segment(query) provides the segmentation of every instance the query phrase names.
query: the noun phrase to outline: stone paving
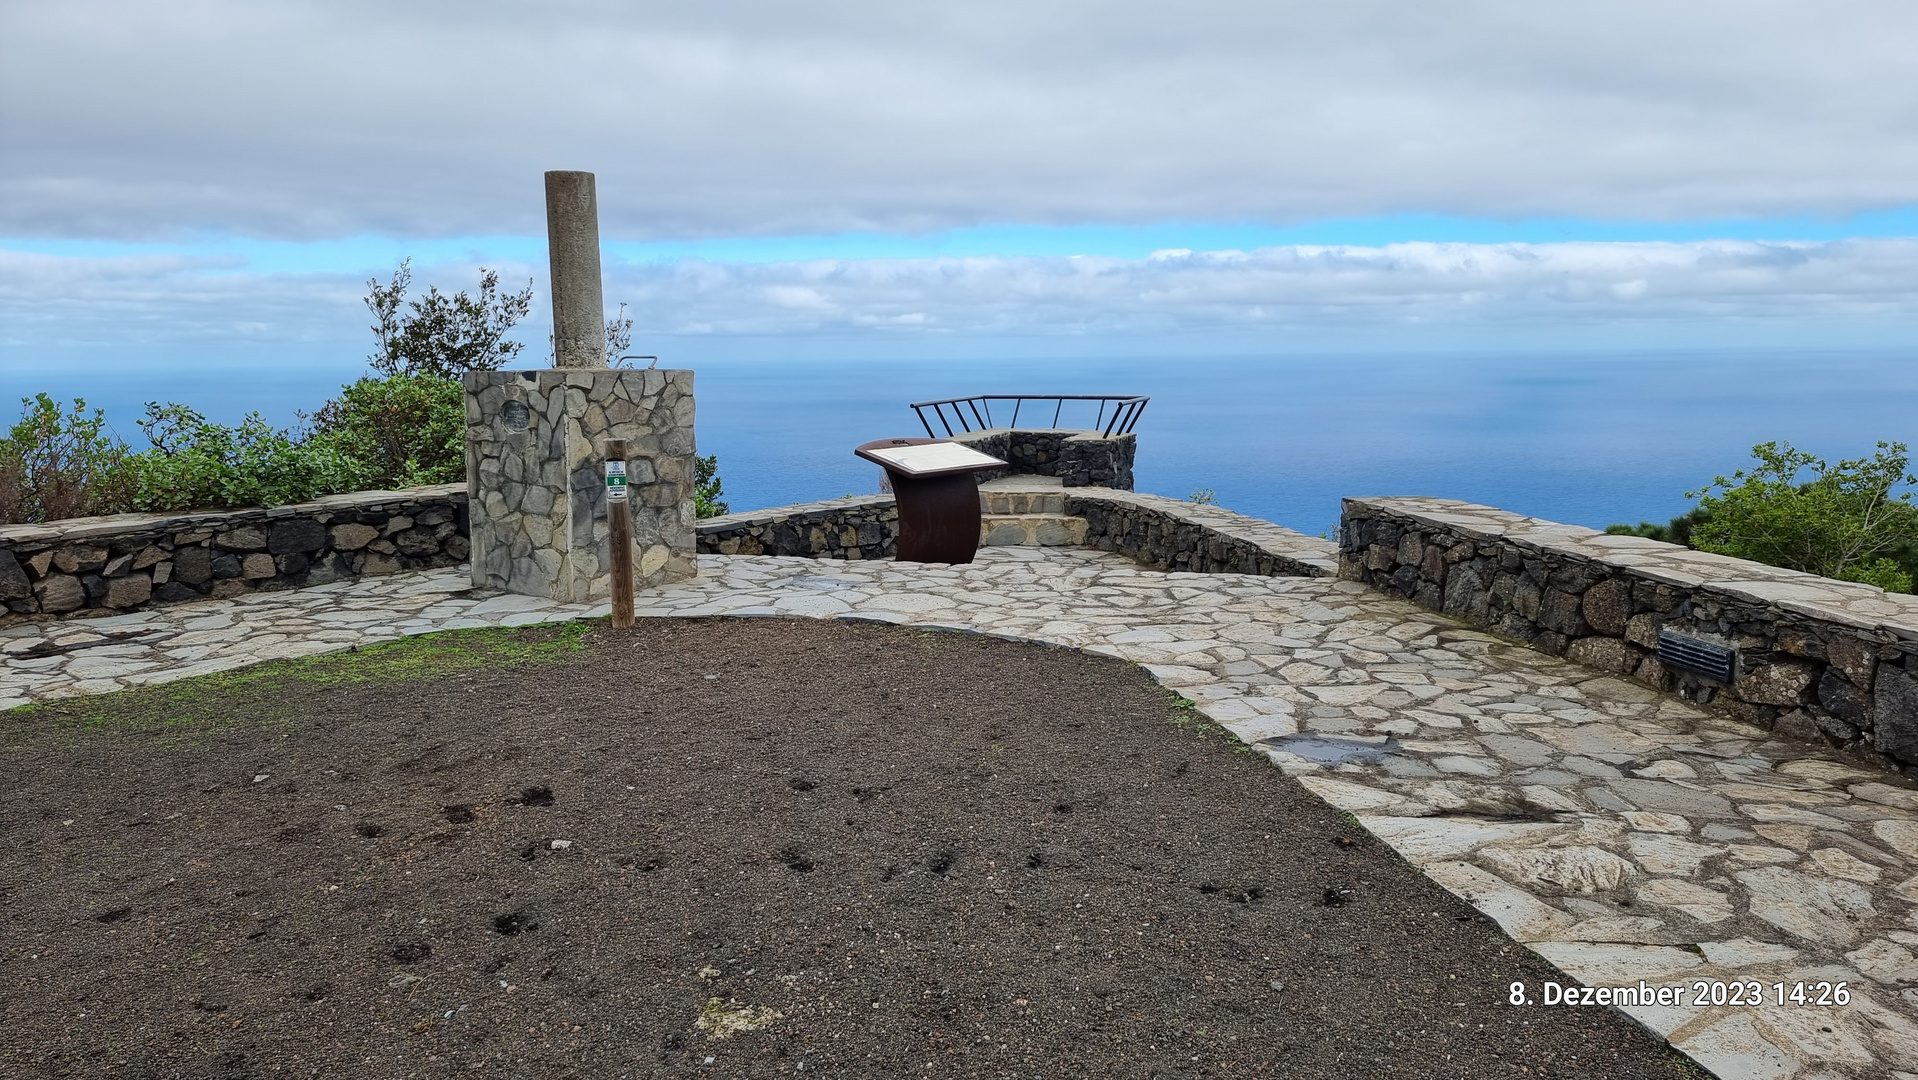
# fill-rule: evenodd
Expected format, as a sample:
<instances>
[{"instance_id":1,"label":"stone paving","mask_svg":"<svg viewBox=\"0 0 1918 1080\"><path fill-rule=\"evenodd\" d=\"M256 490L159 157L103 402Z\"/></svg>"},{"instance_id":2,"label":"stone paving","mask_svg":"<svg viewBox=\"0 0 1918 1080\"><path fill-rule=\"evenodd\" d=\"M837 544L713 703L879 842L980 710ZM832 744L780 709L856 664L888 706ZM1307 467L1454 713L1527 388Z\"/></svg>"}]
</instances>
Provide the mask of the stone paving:
<instances>
[{"instance_id":1,"label":"stone paving","mask_svg":"<svg viewBox=\"0 0 1918 1080\"><path fill-rule=\"evenodd\" d=\"M1069 548L990 548L970 567L702 555L699 577L640 597L640 616L811 616L950 628L1075 647L1137 662L1504 928L1588 986L1682 986L1685 1003L1624 1008L1723 1078L1918 1078L1918 788L1630 683L1507 643L1353 582L1143 570L1116 556ZM441 629L558 621L606 611L528 597L474 593L463 570L441 570L87 620L0 629L0 707L127 687ZM1777 1005L1773 986L1845 982L1849 1005ZM1725 990L1757 982L1765 1005L1692 1004L1694 983Z\"/></svg>"}]
</instances>

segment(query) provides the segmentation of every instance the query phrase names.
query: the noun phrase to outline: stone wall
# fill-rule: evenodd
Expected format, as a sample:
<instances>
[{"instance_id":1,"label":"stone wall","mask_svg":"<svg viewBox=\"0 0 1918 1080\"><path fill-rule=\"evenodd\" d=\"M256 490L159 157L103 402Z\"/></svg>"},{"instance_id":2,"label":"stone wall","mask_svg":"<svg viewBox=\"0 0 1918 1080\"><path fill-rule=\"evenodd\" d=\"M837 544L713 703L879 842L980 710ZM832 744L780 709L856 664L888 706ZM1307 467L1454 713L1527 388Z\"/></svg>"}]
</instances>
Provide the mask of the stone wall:
<instances>
[{"instance_id":1,"label":"stone wall","mask_svg":"<svg viewBox=\"0 0 1918 1080\"><path fill-rule=\"evenodd\" d=\"M852 496L749 513L734 514L703 519L696 528L699 554L803 556L857 560L891 558L895 551L899 519L892 495Z\"/></svg>"},{"instance_id":2,"label":"stone wall","mask_svg":"<svg viewBox=\"0 0 1918 1080\"><path fill-rule=\"evenodd\" d=\"M394 571L458 564L468 556L465 485L445 485L394 492L359 492L274 508L176 514L129 514L0 527L0 597L10 622L21 617L135 610L155 604L235 596L257 590L296 588Z\"/></svg>"},{"instance_id":3,"label":"stone wall","mask_svg":"<svg viewBox=\"0 0 1918 1080\"><path fill-rule=\"evenodd\" d=\"M1085 546L1121 553L1144 565L1171 571L1313 577L1330 576L1337 571L1336 551L1333 543L1215 506L1197 504L1155 495L1087 489L1066 494L1066 513L1086 518L1088 525Z\"/></svg>"},{"instance_id":4,"label":"stone wall","mask_svg":"<svg viewBox=\"0 0 1918 1080\"><path fill-rule=\"evenodd\" d=\"M1066 487L1095 486L1129 491L1134 487L1133 468L1137 436L1131 433L1106 437L1096 432L1065 429L988 429L955 436L954 440L1009 463L1011 468L978 473L981 482L1010 475L1058 476Z\"/></svg>"},{"instance_id":5,"label":"stone wall","mask_svg":"<svg viewBox=\"0 0 1918 1080\"><path fill-rule=\"evenodd\" d=\"M1616 536L1450 500L1418 498L1345 499L1339 574L1408 598L1514 641L1707 704L1792 738L1821 741L1918 778L1918 598L1628 536ZM1737 664L1729 684L1666 668L1654 654L1660 629L1735 649Z\"/></svg>"},{"instance_id":6,"label":"stone wall","mask_svg":"<svg viewBox=\"0 0 1918 1080\"><path fill-rule=\"evenodd\" d=\"M1336 549L1328 542L1222 509L1129 492L1085 487L1066 493L1066 514L1088 520L1086 546L1127 555L1142 564L1168 570L1272 576L1331 576L1337 569ZM892 557L899 527L892 495L852 497L704 520L697 529L701 554L753 554L864 559Z\"/></svg>"},{"instance_id":7,"label":"stone wall","mask_svg":"<svg viewBox=\"0 0 1918 1080\"><path fill-rule=\"evenodd\" d=\"M603 444L608 439L626 440L636 588L644 589L694 576L695 466L693 372L684 370L542 369L519 371L479 371L465 374L466 472L472 510L473 585L571 602L589 602L610 596Z\"/></svg>"}]
</instances>

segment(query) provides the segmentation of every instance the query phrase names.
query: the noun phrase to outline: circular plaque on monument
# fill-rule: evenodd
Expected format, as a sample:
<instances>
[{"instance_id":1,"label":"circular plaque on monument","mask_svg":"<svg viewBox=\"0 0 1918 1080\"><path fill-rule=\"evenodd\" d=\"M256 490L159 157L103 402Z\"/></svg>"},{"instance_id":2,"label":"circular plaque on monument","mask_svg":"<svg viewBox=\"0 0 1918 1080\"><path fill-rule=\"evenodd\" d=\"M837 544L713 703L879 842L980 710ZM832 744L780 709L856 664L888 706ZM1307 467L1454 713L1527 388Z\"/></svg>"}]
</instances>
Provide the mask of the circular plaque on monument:
<instances>
[{"instance_id":1,"label":"circular plaque on monument","mask_svg":"<svg viewBox=\"0 0 1918 1080\"><path fill-rule=\"evenodd\" d=\"M522 401L507 401L502 408L502 419L507 429L513 432L523 432L529 429L530 423L530 408Z\"/></svg>"}]
</instances>

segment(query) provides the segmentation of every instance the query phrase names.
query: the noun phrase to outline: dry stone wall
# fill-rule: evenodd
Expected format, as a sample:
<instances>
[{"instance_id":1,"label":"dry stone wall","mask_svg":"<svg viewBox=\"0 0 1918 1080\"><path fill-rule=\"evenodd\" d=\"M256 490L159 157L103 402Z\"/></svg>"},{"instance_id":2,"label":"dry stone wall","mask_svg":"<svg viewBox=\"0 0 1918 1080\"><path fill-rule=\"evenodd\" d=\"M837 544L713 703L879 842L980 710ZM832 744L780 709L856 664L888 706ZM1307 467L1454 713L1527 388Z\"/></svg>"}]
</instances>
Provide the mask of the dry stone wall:
<instances>
[{"instance_id":1,"label":"dry stone wall","mask_svg":"<svg viewBox=\"0 0 1918 1080\"><path fill-rule=\"evenodd\" d=\"M892 495L853 496L762 511L713 517L702 520L696 528L699 554L798 556L855 560L889 558L894 556L898 531L898 513Z\"/></svg>"},{"instance_id":2,"label":"dry stone wall","mask_svg":"<svg viewBox=\"0 0 1918 1080\"><path fill-rule=\"evenodd\" d=\"M1089 524L1084 546L1122 553L1147 566L1171 571L1317 577L1334 575L1337 567L1335 546L1329 542L1215 506L1126 491L1112 492L1089 489L1066 493L1066 513L1084 517Z\"/></svg>"},{"instance_id":3,"label":"dry stone wall","mask_svg":"<svg viewBox=\"0 0 1918 1080\"><path fill-rule=\"evenodd\" d=\"M0 598L8 618L134 611L156 604L238 596L253 591L302 587L405 570L453 565L465 560L468 552L465 485L443 485L396 492L359 492L274 508L178 514L126 514L0 528Z\"/></svg>"},{"instance_id":4,"label":"dry stone wall","mask_svg":"<svg viewBox=\"0 0 1918 1080\"><path fill-rule=\"evenodd\" d=\"M1331 543L1225 510L1162 497L1084 487L1065 494L1065 514L1086 519L1089 528L1083 545L1123 554L1143 564L1163 569L1211 573L1241 573L1268 576L1331 576L1337 569L1336 549ZM847 559L891 558L894 553L899 522L892 495L861 496L707 519L697 527L701 554L755 554Z\"/></svg>"},{"instance_id":5,"label":"dry stone wall","mask_svg":"<svg viewBox=\"0 0 1918 1080\"><path fill-rule=\"evenodd\" d=\"M1541 650L1716 707L1789 737L1820 741L1918 778L1918 598L1628 536L1615 536L1450 500L1419 498L1345 499L1339 573ZM1733 650L1737 659L1729 683L1666 667L1655 652L1661 629Z\"/></svg>"},{"instance_id":6,"label":"dry stone wall","mask_svg":"<svg viewBox=\"0 0 1918 1080\"><path fill-rule=\"evenodd\" d=\"M1106 437L1097 432L1066 429L988 429L955 436L953 440L1010 463L1008 469L982 472L976 475L981 482L1009 475L1053 476L1060 478L1065 488L1095 486L1129 491L1134 487L1133 467L1137 437L1131 433Z\"/></svg>"}]
</instances>

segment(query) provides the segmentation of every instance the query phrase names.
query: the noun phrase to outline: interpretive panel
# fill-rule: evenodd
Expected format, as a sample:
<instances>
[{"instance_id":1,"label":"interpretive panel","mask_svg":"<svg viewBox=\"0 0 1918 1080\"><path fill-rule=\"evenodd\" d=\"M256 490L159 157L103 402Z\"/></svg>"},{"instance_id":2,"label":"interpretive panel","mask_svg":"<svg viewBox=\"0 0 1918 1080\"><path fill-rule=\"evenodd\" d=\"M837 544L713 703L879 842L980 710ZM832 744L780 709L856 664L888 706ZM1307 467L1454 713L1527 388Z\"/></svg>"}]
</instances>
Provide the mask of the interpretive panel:
<instances>
[{"instance_id":1,"label":"interpretive panel","mask_svg":"<svg viewBox=\"0 0 1918 1080\"><path fill-rule=\"evenodd\" d=\"M1006 467L1006 462L957 443L945 442L930 442L917 445L866 447L857 451L860 455L908 476L924 476L950 472L987 470Z\"/></svg>"}]
</instances>

